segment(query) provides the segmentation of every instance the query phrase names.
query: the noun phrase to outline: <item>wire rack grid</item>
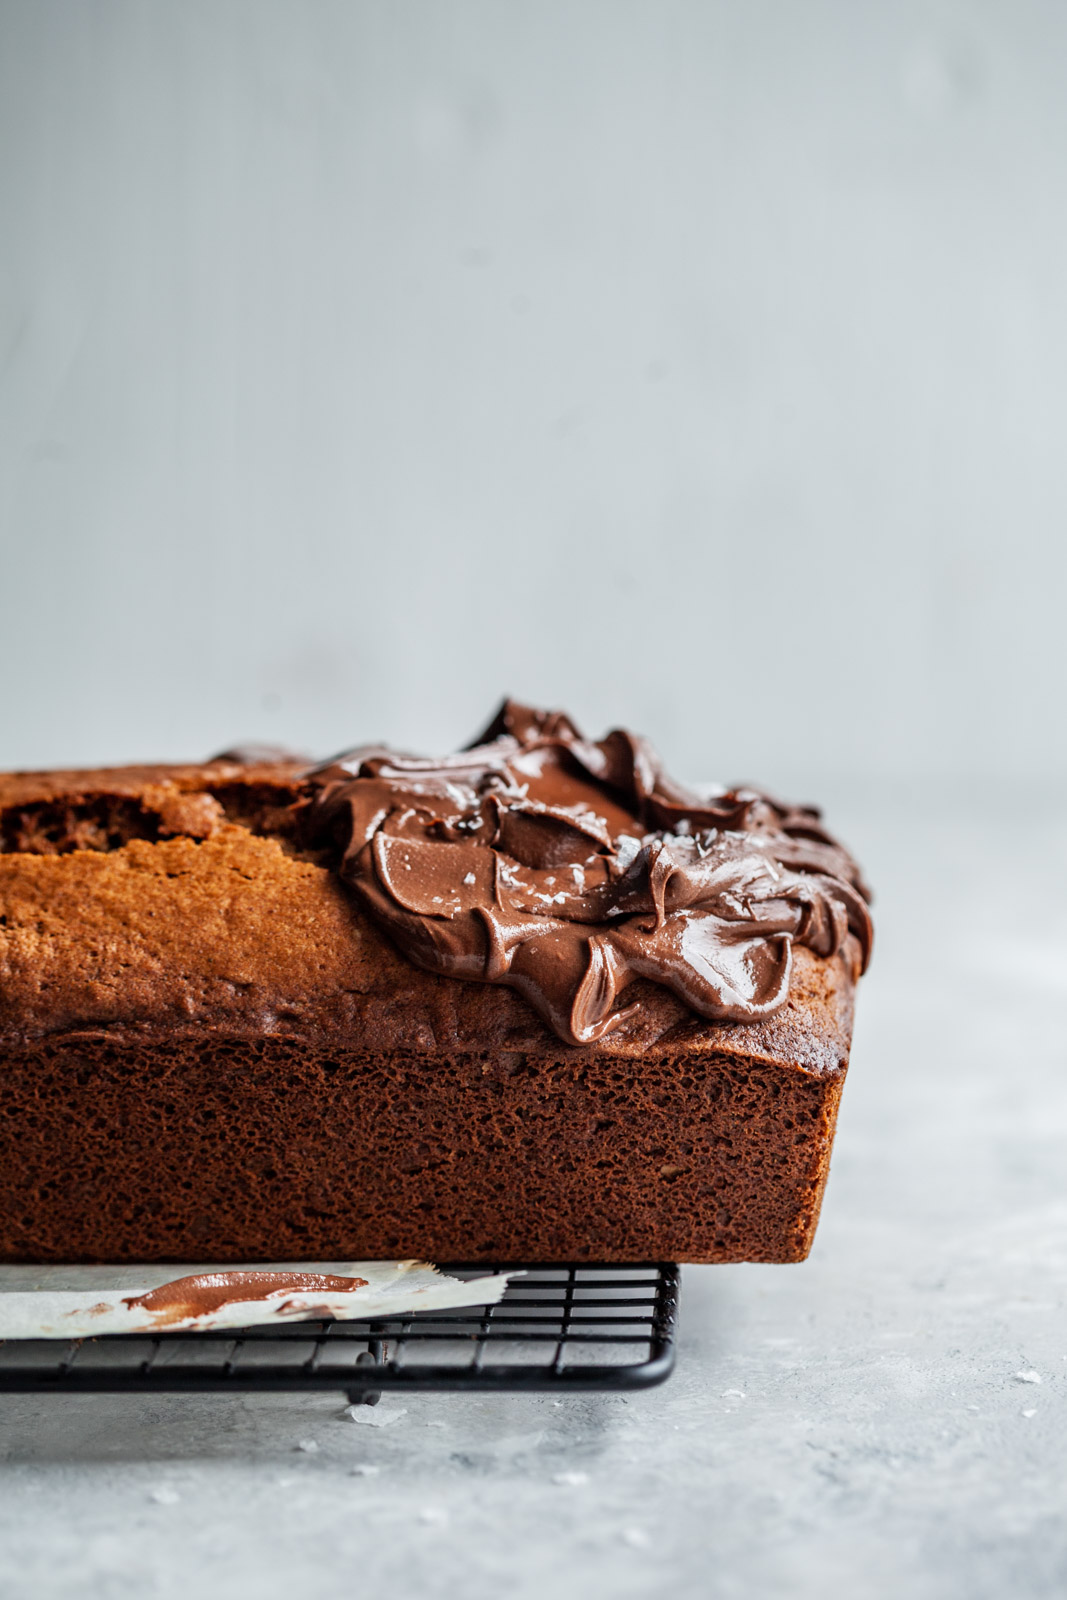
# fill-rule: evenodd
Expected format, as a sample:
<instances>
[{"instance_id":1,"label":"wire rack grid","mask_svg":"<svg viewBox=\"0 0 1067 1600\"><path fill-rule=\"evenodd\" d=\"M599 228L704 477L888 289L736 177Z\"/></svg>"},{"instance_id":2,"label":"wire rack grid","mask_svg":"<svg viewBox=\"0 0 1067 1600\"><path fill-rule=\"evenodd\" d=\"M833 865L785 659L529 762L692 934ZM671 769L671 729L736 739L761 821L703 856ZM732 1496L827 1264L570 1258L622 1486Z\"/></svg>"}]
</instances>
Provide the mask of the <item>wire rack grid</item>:
<instances>
[{"instance_id":1,"label":"wire rack grid","mask_svg":"<svg viewBox=\"0 0 1067 1600\"><path fill-rule=\"evenodd\" d=\"M514 1274L500 1304L358 1322L305 1322L239 1330L160 1333L154 1336L114 1335L76 1341L0 1340L0 1392L139 1392L344 1391L352 1402L374 1404L383 1390L572 1391L637 1389L663 1382L673 1369L679 1270L674 1264L504 1266L447 1266L447 1273L468 1279L505 1270Z\"/></svg>"}]
</instances>

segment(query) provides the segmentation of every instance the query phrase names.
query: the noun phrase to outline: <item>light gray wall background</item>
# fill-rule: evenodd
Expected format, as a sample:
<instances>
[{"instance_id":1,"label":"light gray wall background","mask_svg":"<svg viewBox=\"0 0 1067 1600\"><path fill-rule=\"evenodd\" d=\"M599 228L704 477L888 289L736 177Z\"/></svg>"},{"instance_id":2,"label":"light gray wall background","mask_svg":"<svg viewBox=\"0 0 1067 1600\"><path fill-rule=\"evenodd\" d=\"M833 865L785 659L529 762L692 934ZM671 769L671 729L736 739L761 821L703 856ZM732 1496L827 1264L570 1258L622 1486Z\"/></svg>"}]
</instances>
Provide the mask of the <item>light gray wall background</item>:
<instances>
[{"instance_id":1,"label":"light gray wall background","mask_svg":"<svg viewBox=\"0 0 1067 1600\"><path fill-rule=\"evenodd\" d=\"M1067 358L1067 8L1053 0L947 0L943 3L768 0L5 0L0 6L0 674L0 762L9 766L201 755L235 738L275 738L322 753L372 736L433 749L470 736L503 691L568 706L594 732L619 719L647 730L687 776L753 777L793 789L851 778L1063 776Z\"/></svg>"}]
</instances>

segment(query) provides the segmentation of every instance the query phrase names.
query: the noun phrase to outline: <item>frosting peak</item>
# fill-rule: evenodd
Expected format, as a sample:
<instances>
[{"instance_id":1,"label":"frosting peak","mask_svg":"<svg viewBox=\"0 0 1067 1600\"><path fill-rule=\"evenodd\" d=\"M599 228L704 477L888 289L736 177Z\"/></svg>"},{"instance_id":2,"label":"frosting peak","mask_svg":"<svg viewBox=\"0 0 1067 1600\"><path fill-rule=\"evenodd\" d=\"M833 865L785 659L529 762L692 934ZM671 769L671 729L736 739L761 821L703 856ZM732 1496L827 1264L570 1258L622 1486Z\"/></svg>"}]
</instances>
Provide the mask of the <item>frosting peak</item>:
<instances>
[{"instance_id":1,"label":"frosting peak","mask_svg":"<svg viewBox=\"0 0 1067 1600\"><path fill-rule=\"evenodd\" d=\"M666 986L702 1016L725 1021L755 1021L775 1011L787 998L794 942L829 957L853 934L865 967L872 942L866 890L852 857L820 828L817 810L781 804L750 788L702 794L672 782L647 742L622 729L589 742L563 713L539 711L507 701L474 746L453 756L426 760L374 746L349 752L312 774L317 795L309 818L312 835L341 850L340 876L372 916L414 963L439 974L515 987L568 1044L586 1045L627 1024L636 1010L620 999L639 976Z\"/></svg>"}]
</instances>

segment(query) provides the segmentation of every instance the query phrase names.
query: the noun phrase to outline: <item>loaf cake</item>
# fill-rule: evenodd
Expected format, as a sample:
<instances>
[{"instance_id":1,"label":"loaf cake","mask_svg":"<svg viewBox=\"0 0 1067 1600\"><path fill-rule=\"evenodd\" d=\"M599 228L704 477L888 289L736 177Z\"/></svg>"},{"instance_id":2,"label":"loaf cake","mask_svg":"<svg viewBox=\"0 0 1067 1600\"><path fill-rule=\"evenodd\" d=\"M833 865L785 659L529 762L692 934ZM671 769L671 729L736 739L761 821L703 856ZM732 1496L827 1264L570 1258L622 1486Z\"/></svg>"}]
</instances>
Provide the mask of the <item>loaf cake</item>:
<instances>
[{"instance_id":1,"label":"loaf cake","mask_svg":"<svg viewBox=\"0 0 1067 1600\"><path fill-rule=\"evenodd\" d=\"M619 729L594 743L566 717L507 703L471 749L434 761L369 746L317 767L274 750L233 750L206 763L0 776L0 1259L9 1262L346 1260L417 1257L446 1261L800 1261L816 1226L849 1050L855 985L870 953L868 897L857 868L810 808L790 807L753 790L693 791L671 781L646 743Z\"/></svg>"}]
</instances>

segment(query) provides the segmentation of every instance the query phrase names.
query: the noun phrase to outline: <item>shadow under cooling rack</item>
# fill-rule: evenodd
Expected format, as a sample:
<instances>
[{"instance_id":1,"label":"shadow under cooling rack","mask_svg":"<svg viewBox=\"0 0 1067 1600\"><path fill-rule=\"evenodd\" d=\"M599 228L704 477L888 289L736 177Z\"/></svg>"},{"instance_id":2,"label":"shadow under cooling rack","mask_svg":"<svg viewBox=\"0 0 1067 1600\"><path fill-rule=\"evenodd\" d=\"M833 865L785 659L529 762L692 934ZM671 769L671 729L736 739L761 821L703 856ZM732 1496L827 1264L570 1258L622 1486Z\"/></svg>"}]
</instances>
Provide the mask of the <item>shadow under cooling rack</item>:
<instances>
[{"instance_id":1,"label":"shadow under cooling rack","mask_svg":"<svg viewBox=\"0 0 1067 1600\"><path fill-rule=\"evenodd\" d=\"M675 1265L598 1266L594 1265L524 1266L446 1266L446 1272L468 1279L504 1270L516 1273L498 1305L357 1322L304 1322L280 1328L105 1336L77 1341L29 1340L0 1341L0 1392L138 1392L345 1391L351 1400L373 1404L382 1390L562 1391L640 1389L663 1381L672 1372L679 1272Z\"/></svg>"}]
</instances>

